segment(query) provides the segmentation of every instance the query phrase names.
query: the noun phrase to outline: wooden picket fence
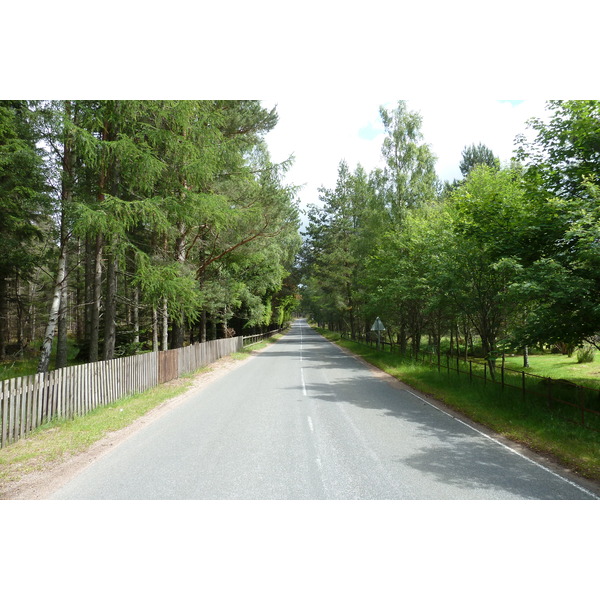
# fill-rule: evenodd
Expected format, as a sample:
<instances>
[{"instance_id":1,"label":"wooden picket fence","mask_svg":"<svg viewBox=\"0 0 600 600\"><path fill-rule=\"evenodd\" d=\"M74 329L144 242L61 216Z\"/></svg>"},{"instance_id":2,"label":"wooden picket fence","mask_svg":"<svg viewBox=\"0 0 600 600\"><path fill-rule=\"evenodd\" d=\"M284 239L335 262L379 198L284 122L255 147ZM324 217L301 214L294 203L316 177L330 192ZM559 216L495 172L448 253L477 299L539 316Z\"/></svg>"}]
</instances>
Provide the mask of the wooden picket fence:
<instances>
[{"instance_id":1,"label":"wooden picket fence","mask_svg":"<svg viewBox=\"0 0 600 600\"><path fill-rule=\"evenodd\" d=\"M244 347L244 337L234 337L198 343L179 349L148 353L68 367L49 372L0 381L0 447L4 447L19 440L44 423L58 418L71 419L85 414L99 406L109 404L123 397L149 389L157 385L194 371Z\"/></svg>"}]
</instances>

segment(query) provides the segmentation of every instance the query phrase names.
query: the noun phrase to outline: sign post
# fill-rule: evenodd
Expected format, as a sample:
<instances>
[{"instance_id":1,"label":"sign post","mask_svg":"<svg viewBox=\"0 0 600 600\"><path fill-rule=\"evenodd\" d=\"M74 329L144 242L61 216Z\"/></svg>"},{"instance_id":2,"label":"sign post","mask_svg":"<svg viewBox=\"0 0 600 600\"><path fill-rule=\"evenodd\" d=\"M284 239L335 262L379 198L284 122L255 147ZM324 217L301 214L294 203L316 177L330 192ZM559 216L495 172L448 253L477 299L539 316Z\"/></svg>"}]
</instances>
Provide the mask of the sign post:
<instances>
[{"instance_id":1,"label":"sign post","mask_svg":"<svg viewBox=\"0 0 600 600\"><path fill-rule=\"evenodd\" d=\"M380 346L380 333L381 331L385 331L385 328L382 322L379 317L377 317L371 328L371 331L376 331L377 333L377 349L379 352Z\"/></svg>"}]
</instances>

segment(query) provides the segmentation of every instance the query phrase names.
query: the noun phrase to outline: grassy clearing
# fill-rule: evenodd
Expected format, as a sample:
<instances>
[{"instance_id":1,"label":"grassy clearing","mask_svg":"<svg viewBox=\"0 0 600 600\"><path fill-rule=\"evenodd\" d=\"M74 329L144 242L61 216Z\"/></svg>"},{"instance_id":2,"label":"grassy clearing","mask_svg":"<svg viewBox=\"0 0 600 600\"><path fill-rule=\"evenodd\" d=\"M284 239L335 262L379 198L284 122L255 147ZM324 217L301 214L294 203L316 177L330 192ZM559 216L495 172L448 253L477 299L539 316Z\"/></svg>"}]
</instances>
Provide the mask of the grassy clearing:
<instances>
[{"instance_id":1,"label":"grassy clearing","mask_svg":"<svg viewBox=\"0 0 600 600\"><path fill-rule=\"evenodd\" d=\"M600 434L560 420L547 411L543 402L523 400L518 390L505 389L476 380L471 383L465 375L458 376L454 373L438 372L436 368L404 359L397 355L378 351L367 346L346 340L341 340L339 334L317 329L322 335L411 386L442 401L449 406L508 438L526 445L537 452L549 455L581 475L600 482Z\"/></svg>"},{"instance_id":2,"label":"grassy clearing","mask_svg":"<svg viewBox=\"0 0 600 600\"><path fill-rule=\"evenodd\" d=\"M542 355L530 355L529 360L530 368L523 369L523 360L522 356L506 357L505 362L506 368L513 369L545 377L550 377L554 379L562 379L570 381L578 385L595 388L600 388L600 362L597 356L595 361L591 363L577 363L577 358L575 354L571 357L558 354L546 354Z\"/></svg>"},{"instance_id":3,"label":"grassy clearing","mask_svg":"<svg viewBox=\"0 0 600 600\"><path fill-rule=\"evenodd\" d=\"M39 349L30 349L26 355L22 357L13 357L0 362L0 380L2 380L36 374L39 360ZM69 339L67 346L67 364L71 366L82 362L76 358L79 350L72 339ZM54 338L50 361L50 368L53 369L55 360L57 340Z\"/></svg>"},{"instance_id":4,"label":"grassy clearing","mask_svg":"<svg viewBox=\"0 0 600 600\"><path fill-rule=\"evenodd\" d=\"M524 371L529 374L544 377L567 380L582 386L600 389L600 355L599 351L594 351L594 361L590 363L577 363L577 351L570 357L560 354L554 354L532 349L529 358L530 367L523 369L523 354L505 355L505 368L520 371ZM469 360L484 363L481 346L476 344L474 348L475 356L469 356ZM442 356L450 349L450 338L442 338ZM423 349L428 348L428 341L427 336L423 336L421 345ZM464 352L461 346L461 360ZM500 357L496 365L500 365Z\"/></svg>"}]
</instances>

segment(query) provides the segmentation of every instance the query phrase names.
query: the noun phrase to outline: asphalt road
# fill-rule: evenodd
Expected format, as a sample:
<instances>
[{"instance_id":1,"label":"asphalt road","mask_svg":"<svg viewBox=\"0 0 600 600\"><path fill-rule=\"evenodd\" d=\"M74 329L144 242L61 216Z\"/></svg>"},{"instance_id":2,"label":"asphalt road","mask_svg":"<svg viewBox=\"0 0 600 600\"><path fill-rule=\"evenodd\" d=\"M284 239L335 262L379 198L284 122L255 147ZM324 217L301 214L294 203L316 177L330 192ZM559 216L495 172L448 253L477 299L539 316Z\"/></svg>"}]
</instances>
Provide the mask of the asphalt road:
<instances>
[{"instance_id":1,"label":"asphalt road","mask_svg":"<svg viewBox=\"0 0 600 600\"><path fill-rule=\"evenodd\" d=\"M136 433L87 468L52 496L52 499L456 499L598 499L594 494L434 407L411 392L397 387L311 330L304 320L298 320L286 336L199 392L189 400Z\"/></svg>"}]
</instances>

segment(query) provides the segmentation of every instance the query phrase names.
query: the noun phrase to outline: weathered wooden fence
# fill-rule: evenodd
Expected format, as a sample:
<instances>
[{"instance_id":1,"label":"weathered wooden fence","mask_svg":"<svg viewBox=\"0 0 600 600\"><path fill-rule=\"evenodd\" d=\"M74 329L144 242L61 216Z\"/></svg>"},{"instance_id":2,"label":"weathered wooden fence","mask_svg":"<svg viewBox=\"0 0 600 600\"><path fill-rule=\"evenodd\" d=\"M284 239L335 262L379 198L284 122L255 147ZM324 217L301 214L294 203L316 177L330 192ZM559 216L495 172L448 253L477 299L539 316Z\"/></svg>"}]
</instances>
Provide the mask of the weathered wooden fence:
<instances>
[{"instance_id":1,"label":"weathered wooden fence","mask_svg":"<svg viewBox=\"0 0 600 600\"><path fill-rule=\"evenodd\" d=\"M56 418L71 418L85 414L98 406L109 404L120 398L143 391L212 363L222 357L243 349L244 337L235 337L194 344L183 348L137 355L62 368L54 371L0 381L0 448L17 441L42 424Z\"/></svg>"}]
</instances>

